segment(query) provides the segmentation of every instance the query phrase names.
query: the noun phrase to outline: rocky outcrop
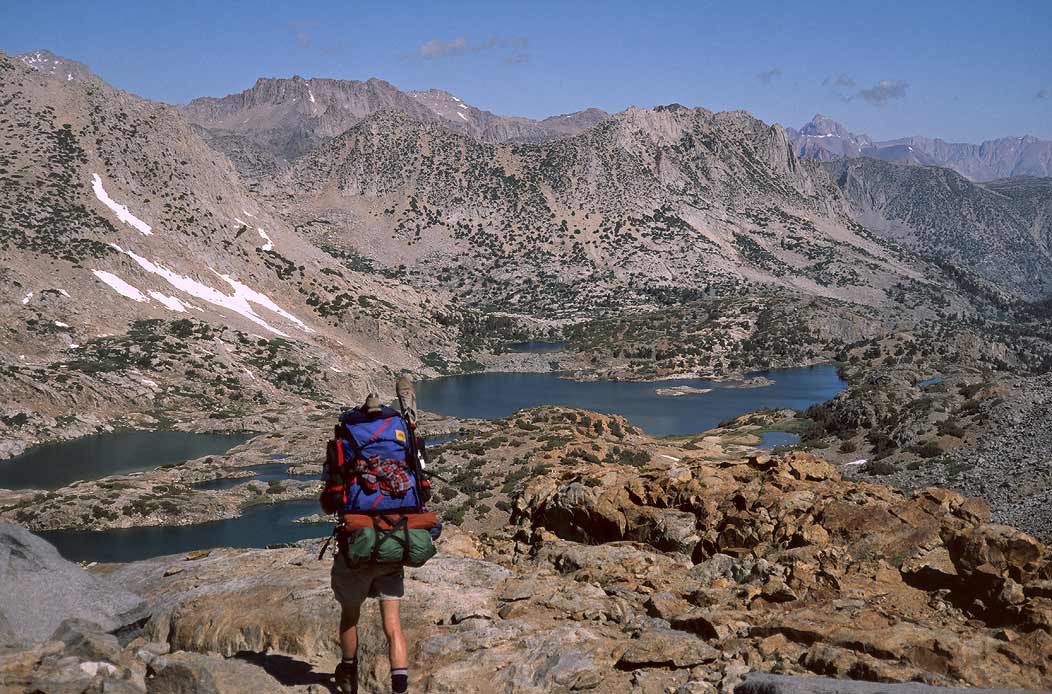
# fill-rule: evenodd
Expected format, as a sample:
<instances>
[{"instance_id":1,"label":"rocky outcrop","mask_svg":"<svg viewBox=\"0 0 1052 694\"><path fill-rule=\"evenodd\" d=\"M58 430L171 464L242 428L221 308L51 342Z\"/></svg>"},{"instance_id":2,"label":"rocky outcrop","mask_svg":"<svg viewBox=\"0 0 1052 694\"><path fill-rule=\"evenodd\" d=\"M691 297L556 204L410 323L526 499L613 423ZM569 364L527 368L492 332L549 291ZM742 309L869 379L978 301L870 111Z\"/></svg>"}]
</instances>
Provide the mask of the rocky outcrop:
<instances>
[{"instance_id":1,"label":"rocky outcrop","mask_svg":"<svg viewBox=\"0 0 1052 694\"><path fill-rule=\"evenodd\" d=\"M973 688L951 688L933 687L919 683L899 684L889 684L839 680L815 677L799 677L761 673L751 673L745 677L744 682L735 689L735 694L974 694L978 691ZM981 690L990 694L1021 694L1027 690L1015 689Z\"/></svg>"},{"instance_id":2,"label":"rocky outcrop","mask_svg":"<svg viewBox=\"0 0 1052 694\"><path fill-rule=\"evenodd\" d=\"M63 559L54 547L21 527L6 523L0 523L0 617L0 643L38 643L48 639L66 619L75 618L95 623L106 631L120 630L146 618L145 603L141 598L108 580L88 573L76 565Z\"/></svg>"},{"instance_id":3,"label":"rocky outcrop","mask_svg":"<svg viewBox=\"0 0 1052 694\"><path fill-rule=\"evenodd\" d=\"M636 595L652 616L703 639L752 668L900 682L919 680L942 685L1050 687L1051 683L1052 630L1048 625L1052 604L1044 595L1052 566L1047 548L1032 537L1006 526L990 524L987 505L945 490L927 489L911 495L864 483L845 483L833 466L806 453L709 464L655 463L642 471L598 465L563 469L531 482L516 502L515 517L534 557L581 581L598 581L607 595ZM659 550L692 560L693 566L670 561ZM621 555L632 548L636 562Z\"/></svg>"},{"instance_id":4,"label":"rocky outcrop","mask_svg":"<svg viewBox=\"0 0 1052 694\"><path fill-rule=\"evenodd\" d=\"M843 480L835 466L806 453L738 458L670 439L641 467L628 455L598 463L571 452L583 444L574 437L552 446L558 421L573 426L561 407L528 412L547 445L535 453L548 467L536 467L515 496L511 524L473 534L448 526L437 557L420 569L407 570L407 597L401 610L410 645L413 690L539 694L543 692L869 692L867 681L901 685L887 691L926 692L931 687L1047 689L1052 682L1052 552L1033 537L991 521L986 503L933 487L910 494L871 484ZM50 681L77 671L118 681L129 691L234 691L232 681L263 690L322 691L337 660L338 608L329 590L329 561L317 561L319 540L268 550L219 549L94 568L93 573L148 599L151 616L127 644L78 623L62 626L42 645L0 653L18 683ZM359 653L363 691L383 691L387 681L386 648L374 603L362 613ZM622 436L622 446L634 448L656 443L639 433ZM611 418L603 418L606 433L590 440L606 446Z\"/></svg>"}]
</instances>

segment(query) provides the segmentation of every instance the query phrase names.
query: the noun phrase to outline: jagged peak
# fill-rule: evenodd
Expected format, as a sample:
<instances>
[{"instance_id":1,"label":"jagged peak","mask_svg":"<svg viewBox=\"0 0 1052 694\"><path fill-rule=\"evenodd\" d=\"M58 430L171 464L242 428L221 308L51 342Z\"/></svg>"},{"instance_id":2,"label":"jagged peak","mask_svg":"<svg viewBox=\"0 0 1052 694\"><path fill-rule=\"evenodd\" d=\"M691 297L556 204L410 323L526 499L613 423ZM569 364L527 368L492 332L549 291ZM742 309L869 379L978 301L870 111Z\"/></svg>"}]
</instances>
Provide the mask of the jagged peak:
<instances>
[{"instance_id":1,"label":"jagged peak","mask_svg":"<svg viewBox=\"0 0 1052 694\"><path fill-rule=\"evenodd\" d=\"M75 81L82 82L97 79L89 67L81 62L58 55L47 49L38 49L15 56L16 59L35 71L57 77L62 77L67 81Z\"/></svg>"}]
</instances>

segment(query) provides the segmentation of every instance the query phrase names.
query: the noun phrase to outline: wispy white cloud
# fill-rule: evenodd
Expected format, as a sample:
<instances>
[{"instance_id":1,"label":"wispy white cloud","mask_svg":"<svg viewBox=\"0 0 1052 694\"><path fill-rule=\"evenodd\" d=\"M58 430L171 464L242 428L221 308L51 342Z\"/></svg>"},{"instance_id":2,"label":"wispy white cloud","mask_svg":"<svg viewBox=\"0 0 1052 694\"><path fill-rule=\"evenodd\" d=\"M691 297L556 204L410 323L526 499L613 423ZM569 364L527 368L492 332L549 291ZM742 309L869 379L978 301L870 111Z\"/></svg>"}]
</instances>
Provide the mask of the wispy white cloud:
<instances>
[{"instance_id":1,"label":"wispy white cloud","mask_svg":"<svg viewBox=\"0 0 1052 694\"><path fill-rule=\"evenodd\" d=\"M313 30L317 28L319 22L313 21L291 21L287 23L286 28L292 35L298 48L309 49L313 47L314 43Z\"/></svg>"},{"instance_id":2,"label":"wispy white cloud","mask_svg":"<svg viewBox=\"0 0 1052 694\"><path fill-rule=\"evenodd\" d=\"M421 45L413 56L425 60L433 60L499 49L521 49L527 47L528 41L524 38L514 38L492 37L482 42L474 42L463 36L448 40L434 38ZM519 50L505 58L505 62L524 62L529 57Z\"/></svg>"},{"instance_id":3,"label":"wispy white cloud","mask_svg":"<svg viewBox=\"0 0 1052 694\"><path fill-rule=\"evenodd\" d=\"M853 95L840 97L847 102L860 99L876 107L883 107L890 101L905 98L909 85L906 81L898 80L881 80L874 86L860 90Z\"/></svg>"},{"instance_id":4,"label":"wispy white cloud","mask_svg":"<svg viewBox=\"0 0 1052 694\"><path fill-rule=\"evenodd\" d=\"M325 55L329 55L347 52L352 44L344 38L331 39L327 37L325 28L319 20L300 20L287 22L284 26L285 30L299 49L307 51L317 51Z\"/></svg>"},{"instance_id":5,"label":"wispy white cloud","mask_svg":"<svg viewBox=\"0 0 1052 694\"><path fill-rule=\"evenodd\" d=\"M756 78L764 84L768 84L783 74L781 69L777 67L772 67L771 69L757 74Z\"/></svg>"},{"instance_id":6,"label":"wispy white cloud","mask_svg":"<svg viewBox=\"0 0 1052 694\"><path fill-rule=\"evenodd\" d=\"M823 86L831 86L835 88L854 88L856 84L855 80L845 73L841 73L836 76L828 76L822 81Z\"/></svg>"}]
</instances>

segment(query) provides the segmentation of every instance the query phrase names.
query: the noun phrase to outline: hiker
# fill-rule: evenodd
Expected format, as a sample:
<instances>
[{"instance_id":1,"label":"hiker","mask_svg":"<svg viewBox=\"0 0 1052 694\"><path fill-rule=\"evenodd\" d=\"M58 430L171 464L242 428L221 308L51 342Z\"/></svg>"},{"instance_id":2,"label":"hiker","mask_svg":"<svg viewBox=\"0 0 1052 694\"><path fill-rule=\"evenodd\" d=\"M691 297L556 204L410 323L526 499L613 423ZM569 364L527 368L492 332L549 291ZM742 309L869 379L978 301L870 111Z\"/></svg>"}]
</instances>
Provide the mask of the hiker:
<instances>
[{"instance_id":1,"label":"hiker","mask_svg":"<svg viewBox=\"0 0 1052 694\"><path fill-rule=\"evenodd\" d=\"M362 603L368 598L379 599L383 627L388 643L392 692L399 694L408 692L408 652L400 621L400 601L405 595L404 566L419 566L434 554L432 542L441 530L434 515L426 512L425 504L429 495L418 452L422 445L415 434L415 401L410 408L403 402L403 414L381 403L379 395L370 393L363 404L341 414L334 438L329 444L323 476L324 487L320 501L324 512L340 514L340 523L334 531L337 548L331 572L331 587L342 609L339 629L342 658L334 674L338 691L345 694L358 693L357 628ZM400 378L400 401L405 385Z\"/></svg>"}]
</instances>

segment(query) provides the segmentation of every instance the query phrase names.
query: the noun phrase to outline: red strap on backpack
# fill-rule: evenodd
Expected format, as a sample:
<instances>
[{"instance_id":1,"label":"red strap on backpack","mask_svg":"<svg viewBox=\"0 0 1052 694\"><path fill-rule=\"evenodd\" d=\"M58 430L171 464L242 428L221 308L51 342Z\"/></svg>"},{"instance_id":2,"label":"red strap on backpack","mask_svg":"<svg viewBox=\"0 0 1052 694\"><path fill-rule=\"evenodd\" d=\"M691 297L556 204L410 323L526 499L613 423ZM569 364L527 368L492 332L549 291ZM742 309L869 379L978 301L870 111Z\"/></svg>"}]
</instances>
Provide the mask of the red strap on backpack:
<instances>
[{"instance_id":1,"label":"red strap on backpack","mask_svg":"<svg viewBox=\"0 0 1052 694\"><path fill-rule=\"evenodd\" d=\"M343 505L346 505L348 497L349 485L346 475L345 462L342 442L338 440L336 441L337 455L337 465L342 484L342 501Z\"/></svg>"},{"instance_id":2,"label":"red strap on backpack","mask_svg":"<svg viewBox=\"0 0 1052 694\"><path fill-rule=\"evenodd\" d=\"M395 418L391 417L386 419L382 425L377 429L367 443L371 443L377 440L380 435L391 423Z\"/></svg>"}]
</instances>

